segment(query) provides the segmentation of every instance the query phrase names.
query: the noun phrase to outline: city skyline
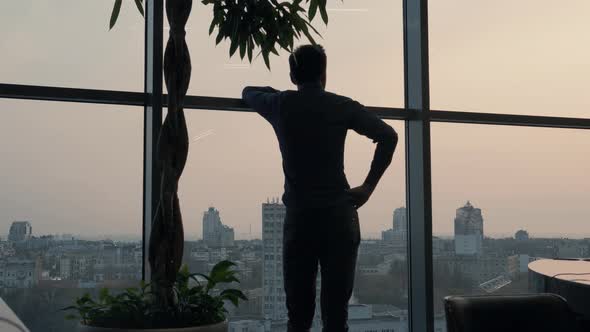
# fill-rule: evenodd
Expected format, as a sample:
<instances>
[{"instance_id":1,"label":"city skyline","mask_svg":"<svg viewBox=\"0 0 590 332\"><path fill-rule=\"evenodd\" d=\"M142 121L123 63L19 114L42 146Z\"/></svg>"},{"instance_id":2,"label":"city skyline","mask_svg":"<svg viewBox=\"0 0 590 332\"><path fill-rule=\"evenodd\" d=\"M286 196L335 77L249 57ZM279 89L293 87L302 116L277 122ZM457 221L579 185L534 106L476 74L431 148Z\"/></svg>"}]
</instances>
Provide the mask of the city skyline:
<instances>
[{"instance_id":1,"label":"city skyline","mask_svg":"<svg viewBox=\"0 0 590 332\"><path fill-rule=\"evenodd\" d=\"M213 236L215 241L231 241L229 242L220 242L219 246L225 246L220 243L232 243L233 239L238 240L263 240L263 230L259 233L241 233L234 234L233 225L223 223L221 217L221 211L213 206L209 206L203 213L201 225L214 223L210 227L209 233L213 234L227 230L231 231L231 240L222 240L223 235L221 233ZM97 234L89 235L60 232L46 233L36 233L30 229L33 224L31 220L15 220L10 223L9 232L0 235L0 239L9 239L15 224L28 224L28 237L55 236L73 236L78 239L97 240L118 240L122 242L131 241L141 241L140 235L124 234ZM463 228L472 226L458 226L458 220L465 220L460 223L465 223L478 218L483 223L481 209L475 209L471 201L467 200L466 204L458 206L454 219L455 228L453 232L449 234L445 233L434 233L433 237L456 238L457 234L466 235L471 233ZM393 230L394 234L398 233L399 240L405 240L407 236L402 228L407 226L406 206L402 206L392 209L392 227L383 229L376 233L365 234L361 234L363 240L367 240L382 239L383 232ZM516 227L513 232L503 233L492 233L480 231L481 237L480 241L485 238L499 239L506 238L517 238L516 234L520 232L525 232L531 239L556 238L587 239L588 237L582 235L571 237L563 237L558 234L538 234L532 233L525 229ZM203 240L207 243L205 227L201 227L201 236L194 234L185 234L185 241ZM268 198L260 204L276 204L284 206L278 197L274 198ZM477 214L474 217L470 211L474 209ZM264 218L263 212L260 218ZM456 227L461 227L460 231ZM468 209L466 213L464 209Z\"/></svg>"},{"instance_id":2,"label":"city skyline","mask_svg":"<svg viewBox=\"0 0 590 332\"><path fill-rule=\"evenodd\" d=\"M142 246L140 241L133 243L118 243L114 241L84 241L65 236L58 238L37 238L31 235L32 223L16 220L11 227L13 237L7 241L0 241L0 287L8 303L17 310L17 314L35 331L44 331L50 326L52 331L73 330L76 323L54 315L56 309L72 302L75 295L105 287L113 291L134 285L142 276ZM528 263L541 259L563 258L567 259L586 258L590 250L590 240L566 240L529 238L525 231L519 230L511 240L485 238L482 243L485 250L471 249L459 251L451 239L433 238L433 260L436 320L437 331L444 332L442 297L457 291L467 294L518 294L528 289ZM286 208L277 198L261 203L261 224L264 230L262 240L222 242L213 235L214 244L206 241L186 241L183 262L191 272L207 272L219 261L229 259L235 261L241 281L239 287L248 294L249 301L237 308L228 305L229 325L246 326L256 332L283 331L286 323L285 298L282 286L282 229ZM391 230L395 235L388 239L361 242L355 277L356 283L350 308L349 326L364 331L395 327L396 331L406 331L408 311L407 256L403 226L406 222L405 207L392 210ZM483 235L484 213L469 201L456 209L455 230L458 235ZM203 213L203 223L211 222L213 228L223 226L219 210L212 207ZM49 292L57 300L32 310ZM318 283L316 292L321 293L321 287ZM318 324L312 330L317 331Z\"/></svg>"}]
</instances>

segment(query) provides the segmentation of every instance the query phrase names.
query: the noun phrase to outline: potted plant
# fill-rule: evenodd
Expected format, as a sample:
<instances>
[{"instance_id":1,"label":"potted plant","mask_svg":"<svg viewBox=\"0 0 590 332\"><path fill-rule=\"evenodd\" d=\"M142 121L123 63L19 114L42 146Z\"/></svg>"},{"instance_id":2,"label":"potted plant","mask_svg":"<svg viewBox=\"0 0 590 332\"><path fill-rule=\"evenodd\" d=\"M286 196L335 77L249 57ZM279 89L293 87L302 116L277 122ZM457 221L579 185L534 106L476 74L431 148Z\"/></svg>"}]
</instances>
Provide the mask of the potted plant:
<instances>
[{"instance_id":1,"label":"potted plant","mask_svg":"<svg viewBox=\"0 0 590 332\"><path fill-rule=\"evenodd\" d=\"M240 290L231 288L217 289L221 285L239 281L236 276L236 271L231 268L236 264L229 261L222 261L213 267L209 275L197 274L190 274L186 265L178 272L177 277L173 285L174 294L174 301L168 308L162 308L158 306L150 286L142 281L140 287L127 289L116 295L110 293L108 289L101 289L97 298L93 299L88 293L77 299L74 305L61 309L77 313L67 315L66 318L80 320L80 332L106 332L110 331L129 332L148 330L154 332L222 332L227 331L227 325L225 304L226 300L237 306L240 300L246 300L245 296Z\"/></svg>"},{"instance_id":2,"label":"potted plant","mask_svg":"<svg viewBox=\"0 0 590 332\"><path fill-rule=\"evenodd\" d=\"M87 296L80 298L72 308L80 314L85 331L122 331L113 329L108 330L101 322L124 322L130 323L126 330L170 327L182 331L199 331L196 326L221 323L220 304L224 300L237 301L244 295L235 290L225 290L218 294L212 289L217 284L234 280L234 272L230 270L231 262L220 262L206 278L208 284L189 287L187 281L192 276L185 270L180 271L184 240L183 226L178 193L178 184L187 159L189 142L183 107L191 76L191 64L189 52L185 39L185 28L192 6L192 0L165 0L166 15L170 26L170 36L166 46L163 63L165 83L168 93L168 112L160 130L157 147L160 192L159 203L152 222L148 250L150 270L150 284L114 296L103 290L97 302ZM314 45L313 33L320 36L311 23L318 11L324 23L328 23L326 0L294 0L290 1L268 0L202 0L202 5L213 5L213 18L210 25L209 35L217 29L216 46L223 40L230 40L229 54L231 58L238 50L242 60L246 57L252 63L254 50L258 49L266 66L270 69L270 53L278 54L277 48L292 52L295 40L305 36ZM123 0L115 0L109 24L111 29L115 26ZM228 330L223 324L218 327L209 326L207 331ZM143 16L143 0L134 0L139 11ZM185 315L181 320L172 314ZM196 313L207 313L207 319ZM191 314L202 318L190 318ZM102 328L92 330L94 325ZM123 325L109 324L114 327Z\"/></svg>"}]
</instances>

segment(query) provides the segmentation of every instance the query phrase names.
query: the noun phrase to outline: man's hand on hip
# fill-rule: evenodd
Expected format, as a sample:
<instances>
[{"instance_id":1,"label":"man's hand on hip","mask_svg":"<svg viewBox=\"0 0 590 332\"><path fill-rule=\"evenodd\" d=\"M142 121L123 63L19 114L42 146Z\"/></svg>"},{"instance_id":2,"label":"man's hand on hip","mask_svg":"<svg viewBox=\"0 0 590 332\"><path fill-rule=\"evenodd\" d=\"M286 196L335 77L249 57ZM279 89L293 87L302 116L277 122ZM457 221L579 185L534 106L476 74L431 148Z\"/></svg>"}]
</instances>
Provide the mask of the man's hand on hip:
<instances>
[{"instance_id":1,"label":"man's hand on hip","mask_svg":"<svg viewBox=\"0 0 590 332\"><path fill-rule=\"evenodd\" d=\"M351 198L353 202L354 207L358 209L366 203L370 197L375 188L367 184L363 184L363 185L349 189L347 191Z\"/></svg>"}]
</instances>

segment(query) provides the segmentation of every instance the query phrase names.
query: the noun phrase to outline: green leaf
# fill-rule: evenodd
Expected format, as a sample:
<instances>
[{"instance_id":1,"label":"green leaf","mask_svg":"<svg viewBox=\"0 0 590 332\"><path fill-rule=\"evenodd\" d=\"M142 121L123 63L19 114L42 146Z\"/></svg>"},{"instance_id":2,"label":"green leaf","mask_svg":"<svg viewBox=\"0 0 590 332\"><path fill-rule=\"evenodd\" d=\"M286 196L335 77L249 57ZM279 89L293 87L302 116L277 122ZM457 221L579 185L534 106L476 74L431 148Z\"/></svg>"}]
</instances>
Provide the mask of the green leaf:
<instances>
[{"instance_id":1,"label":"green leaf","mask_svg":"<svg viewBox=\"0 0 590 332\"><path fill-rule=\"evenodd\" d=\"M240 58L243 60L246 54L246 50L248 42L248 39L241 39L240 42Z\"/></svg>"},{"instance_id":2,"label":"green leaf","mask_svg":"<svg viewBox=\"0 0 590 332\"><path fill-rule=\"evenodd\" d=\"M310 3L308 14L310 22L315 17L318 7L319 4L318 3L319 0L311 0Z\"/></svg>"},{"instance_id":3,"label":"green leaf","mask_svg":"<svg viewBox=\"0 0 590 332\"><path fill-rule=\"evenodd\" d=\"M262 33L258 32L257 32L252 36L254 37L254 41L255 41L257 45L261 45L263 41L263 38Z\"/></svg>"},{"instance_id":4,"label":"green leaf","mask_svg":"<svg viewBox=\"0 0 590 332\"><path fill-rule=\"evenodd\" d=\"M218 275L219 275L223 274L228 272L231 267L235 266L236 264L232 262L227 260L223 260L216 264L212 269L210 273L210 277L213 278Z\"/></svg>"},{"instance_id":5,"label":"green leaf","mask_svg":"<svg viewBox=\"0 0 590 332\"><path fill-rule=\"evenodd\" d=\"M232 57L234 53L235 53L238 48L239 44L239 42L238 38L234 38L236 39L232 39L231 42L229 53L230 57Z\"/></svg>"},{"instance_id":6,"label":"green leaf","mask_svg":"<svg viewBox=\"0 0 590 332\"><path fill-rule=\"evenodd\" d=\"M304 8L302 8L299 4L303 1L301 0L295 0L294 2L290 4L290 11L292 12L296 12L300 11L305 12Z\"/></svg>"},{"instance_id":7,"label":"green leaf","mask_svg":"<svg viewBox=\"0 0 590 332\"><path fill-rule=\"evenodd\" d=\"M249 62L251 63L252 61L252 59L254 44L252 37L249 37L248 40L248 50L247 50Z\"/></svg>"},{"instance_id":8,"label":"green leaf","mask_svg":"<svg viewBox=\"0 0 590 332\"><path fill-rule=\"evenodd\" d=\"M226 289L221 292L219 296L224 300L228 300L234 304L234 306L238 306L239 302L240 299L245 301L249 300L248 299L244 294L242 291L235 289Z\"/></svg>"},{"instance_id":9,"label":"green leaf","mask_svg":"<svg viewBox=\"0 0 590 332\"><path fill-rule=\"evenodd\" d=\"M292 52L294 47L294 35L292 32L289 36L288 40L288 44L289 48L287 50L290 52Z\"/></svg>"},{"instance_id":10,"label":"green leaf","mask_svg":"<svg viewBox=\"0 0 590 332\"><path fill-rule=\"evenodd\" d=\"M284 49L288 49L289 44L288 43L287 37L283 35L283 36L278 39L279 46Z\"/></svg>"},{"instance_id":11,"label":"green leaf","mask_svg":"<svg viewBox=\"0 0 590 332\"><path fill-rule=\"evenodd\" d=\"M65 319L68 320L75 320L79 319L79 317L73 314L67 314L66 316L65 314Z\"/></svg>"},{"instance_id":12,"label":"green leaf","mask_svg":"<svg viewBox=\"0 0 590 332\"><path fill-rule=\"evenodd\" d=\"M319 5L320 12L322 19L327 26L328 22L328 16L326 6L326 0L317 0L320 1L320 7Z\"/></svg>"},{"instance_id":13,"label":"green leaf","mask_svg":"<svg viewBox=\"0 0 590 332\"><path fill-rule=\"evenodd\" d=\"M301 29L309 41L314 45L317 43L310 33L307 27L307 22L305 22L305 23L302 27L302 29Z\"/></svg>"},{"instance_id":14,"label":"green leaf","mask_svg":"<svg viewBox=\"0 0 590 332\"><path fill-rule=\"evenodd\" d=\"M123 0L115 0L114 6L112 11L110 21L109 30L113 28L118 18L120 12L122 1Z\"/></svg>"},{"instance_id":15,"label":"green leaf","mask_svg":"<svg viewBox=\"0 0 590 332\"><path fill-rule=\"evenodd\" d=\"M220 29L216 38L216 45L217 45L222 41L224 36L222 30Z\"/></svg>"},{"instance_id":16,"label":"green leaf","mask_svg":"<svg viewBox=\"0 0 590 332\"><path fill-rule=\"evenodd\" d=\"M209 28L209 35L211 35L214 30L215 27L217 23L217 19L215 18L213 18Z\"/></svg>"},{"instance_id":17,"label":"green leaf","mask_svg":"<svg viewBox=\"0 0 590 332\"><path fill-rule=\"evenodd\" d=\"M144 11L143 7L142 0L135 0L135 3L138 9L138 10L143 17L144 15Z\"/></svg>"},{"instance_id":18,"label":"green leaf","mask_svg":"<svg viewBox=\"0 0 590 332\"><path fill-rule=\"evenodd\" d=\"M239 28L240 22L240 18L235 16L232 16L231 22L233 22L233 28L231 38L234 39L238 39Z\"/></svg>"},{"instance_id":19,"label":"green leaf","mask_svg":"<svg viewBox=\"0 0 590 332\"><path fill-rule=\"evenodd\" d=\"M268 69L269 70L270 70L270 66L269 53L267 52L262 52L263 57L265 64Z\"/></svg>"},{"instance_id":20,"label":"green leaf","mask_svg":"<svg viewBox=\"0 0 590 332\"><path fill-rule=\"evenodd\" d=\"M59 310L63 311L77 309L77 307L75 306L68 306L60 309Z\"/></svg>"}]
</instances>

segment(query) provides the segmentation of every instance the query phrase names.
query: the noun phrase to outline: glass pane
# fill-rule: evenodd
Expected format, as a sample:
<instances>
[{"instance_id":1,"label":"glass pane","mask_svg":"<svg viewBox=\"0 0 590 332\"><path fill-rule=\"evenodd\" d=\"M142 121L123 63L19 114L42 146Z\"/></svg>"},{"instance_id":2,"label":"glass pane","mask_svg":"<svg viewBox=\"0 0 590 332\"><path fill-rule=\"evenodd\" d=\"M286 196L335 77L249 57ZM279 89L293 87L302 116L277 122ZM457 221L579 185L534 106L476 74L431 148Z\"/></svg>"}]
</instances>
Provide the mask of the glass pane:
<instances>
[{"instance_id":1,"label":"glass pane","mask_svg":"<svg viewBox=\"0 0 590 332\"><path fill-rule=\"evenodd\" d=\"M142 108L68 103L27 101L0 99L0 111L4 120L0 123L0 152L2 159L0 166L0 225L3 234L0 243L0 295L32 332L63 331L77 331L77 322L65 320L59 309L72 304L74 299L86 292L96 293L102 286L117 290L135 285L141 277L142 251L141 241L142 223L142 145L143 115Z\"/></svg>"},{"instance_id":2,"label":"glass pane","mask_svg":"<svg viewBox=\"0 0 590 332\"><path fill-rule=\"evenodd\" d=\"M429 1L429 17L431 108L436 109L481 112L560 116L571 117L589 117L590 96L586 93L590 80L590 37L587 32L590 28L586 13L590 10L590 2L583 0L568 1L567 6L555 1L543 0L512 1L508 0L490 1L451 0L451 1Z\"/></svg>"},{"instance_id":3,"label":"glass pane","mask_svg":"<svg viewBox=\"0 0 590 332\"><path fill-rule=\"evenodd\" d=\"M45 0L2 0L0 4L0 49L2 53L2 60L0 64L0 83L7 83L119 90L143 91L144 45L144 21L132 1L123 1L120 17L115 27L109 33L109 22L113 1Z\"/></svg>"},{"instance_id":4,"label":"glass pane","mask_svg":"<svg viewBox=\"0 0 590 332\"><path fill-rule=\"evenodd\" d=\"M590 235L588 224L590 188L588 173L590 166L590 132L582 130L570 130L434 123L432 127L433 239L435 311L439 320L444 320L442 298L448 295L487 294L513 294L534 291L529 284L527 265L530 261L541 258L589 258L587 239Z\"/></svg>"},{"instance_id":5,"label":"glass pane","mask_svg":"<svg viewBox=\"0 0 590 332\"><path fill-rule=\"evenodd\" d=\"M328 57L328 90L349 96L368 106L403 107L403 46L402 1L378 1L346 0L346 1L328 1L329 24L327 28L318 16L313 22L322 35L317 41L325 47ZM240 98L243 85L270 85L281 90L294 89L289 77L288 60L288 53L280 52L280 57L275 56L271 57L271 72L267 70L261 57L255 60L252 65L246 61L241 61L237 55L229 60L229 43L223 42L215 46L216 32L210 37L208 31L212 15L212 6L195 5L187 26L187 41L191 54L193 70L189 94Z\"/></svg>"},{"instance_id":6,"label":"glass pane","mask_svg":"<svg viewBox=\"0 0 590 332\"><path fill-rule=\"evenodd\" d=\"M194 272L203 272L222 257L237 261L241 271L241 288L249 295L250 301L236 309L230 306L230 328L249 326L250 330L269 324L272 331L286 330L283 286L282 282L280 250L284 207L278 200L283 191L283 177L277 141L270 126L257 114L194 110L187 115L191 140L189 158L181 183L181 197L187 242L186 260ZM370 201L360 211L362 239L349 324L352 331L393 329L397 331L405 329L407 314L406 253L402 238L394 242L389 236L382 242L382 232L392 228L393 211L405 203L403 122L391 122L401 139L393 162ZM345 164L350 185L360 184L367 172L375 148L371 141L350 131L347 143ZM233 230L219 226L217 240L202 241L204 233L211 234L212 225L220 222ZM266 224L263 232L263 220Z\"/></svg>"}]
</instances>

